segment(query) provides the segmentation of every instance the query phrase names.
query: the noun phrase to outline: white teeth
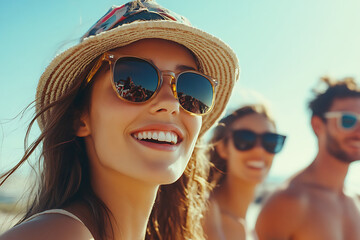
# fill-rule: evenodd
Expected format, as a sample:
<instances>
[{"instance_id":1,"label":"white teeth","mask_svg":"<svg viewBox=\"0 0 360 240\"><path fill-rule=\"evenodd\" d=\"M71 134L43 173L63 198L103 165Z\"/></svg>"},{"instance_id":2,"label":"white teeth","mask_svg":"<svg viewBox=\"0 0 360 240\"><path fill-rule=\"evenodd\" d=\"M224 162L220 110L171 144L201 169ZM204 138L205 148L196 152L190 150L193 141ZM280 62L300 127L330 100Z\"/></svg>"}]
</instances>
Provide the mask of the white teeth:
<instances>
[{"instance_id":1,"label":"white teeth","mask_svg":"<svg viewBox=\"0 0 360 240\"><path fill-rule=\"evenodd\" d=\"M177 134L173 133L175 132L165 131L146 131L142 132L139 132L134 134L134 137L140 140L147 139L152 139L161 142L166 142L170 143L177 144L178 140Z\"/></svg>"},{"instance_id":2,"label":"white teeth","mask_svg":"<svg viewBox=\"0 0 360 240\"><path fill-rule=\"evenodd\" d=\"M170 132L167 132L165 137L166 137L165 141L168 142L172 142L172 138Z\"/></svg>"},{"instance_id":3,"label":"white teeth","mask_svg":"<svg viewBox=\"0 0 360 240\"><path fill-rule=\"evenodd\" d=\"M165 141L165 133L163 132L159 132L158 137L158 139L156 140L161 141Z\"/></svg>"},{"instance_id":4,"label":"white teeth","mask_svg":"<svg viewBox=\"0 0 360 240\"><path fill-rule=\"evenodd\" d=\"M171 136L171 142L176 144L177 142L177 135L173 134Z\"/></svg>"},{"instance_id":5,"label":"white teeth","mask_svg":"<svg viewBox=\"0 0 360 240\"><path fill-rule=\"evenodd\" d=\"M158 140L158 133L157 132L153 132L152 137L152 139L157 140Z\"/></svg>"},{"instance_id":6,"label":"white teeth","mask_svg":"<svg viewBox=\"0 0 360 240\"><path fill-rule=\"evenodd\" d=\"M261 161L250 161L246 163L248 164L247 165L251 167L258 168L264 168L265 166L265 162Z\"/></svg>"}]
</instances>

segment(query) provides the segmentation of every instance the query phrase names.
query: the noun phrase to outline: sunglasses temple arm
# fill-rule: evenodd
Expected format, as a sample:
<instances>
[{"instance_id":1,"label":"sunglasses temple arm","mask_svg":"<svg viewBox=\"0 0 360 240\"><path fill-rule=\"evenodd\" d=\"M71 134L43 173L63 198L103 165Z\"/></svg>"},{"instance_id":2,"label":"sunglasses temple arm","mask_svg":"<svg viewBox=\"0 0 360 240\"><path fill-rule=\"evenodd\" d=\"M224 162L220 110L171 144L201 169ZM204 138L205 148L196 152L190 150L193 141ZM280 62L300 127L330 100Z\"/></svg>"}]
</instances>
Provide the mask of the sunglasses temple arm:
<instances>
[{"instance_id":1,"label":"sunglasses temple arm","mask_svg":"<svg viewBox=\"0 0 360 240\"><path fill-rule=\"evenodd\" d=\"M110 55L106 53L104 53L97 61L95 65L92 68L88 74L86 78L86 84L88 84L89 83L100 68L105 60L106 61L110 64L111 64L111 58L113 58L113 55Z\"/></svg>"}]
</instances>

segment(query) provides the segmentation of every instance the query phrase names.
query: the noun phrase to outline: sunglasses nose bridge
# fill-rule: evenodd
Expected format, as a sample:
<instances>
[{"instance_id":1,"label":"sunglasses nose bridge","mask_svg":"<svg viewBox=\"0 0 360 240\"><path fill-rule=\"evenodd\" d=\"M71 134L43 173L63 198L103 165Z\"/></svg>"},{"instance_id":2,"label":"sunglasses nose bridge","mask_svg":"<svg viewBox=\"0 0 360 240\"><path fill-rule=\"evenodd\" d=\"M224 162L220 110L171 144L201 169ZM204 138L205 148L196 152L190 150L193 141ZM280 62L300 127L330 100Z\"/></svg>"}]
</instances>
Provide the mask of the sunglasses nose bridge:
<instances>
[{"instance_id":1,"label":"sunglasses nose bridge","mask_svg":"<svg viewBox=\"0 0 360 240\"><path fill-rule=\"evenodd\" d=\"M255 139L253 148L263 150L261 151L266 151L266 150L264 146L267 145L263 142L265 141L264 139L264 135L262 134L256 134L256 138Z\"/></svg>"},{"instance_id":2,"label":"sunglasses nose bridge","mask_svg":"<svg viewBox=\"0 0 360 240\"><path fill-rule=\"evenodd\" d=\"M254 147L263 148L263 139L262 135L256 135L256 137Z\"/></svg>"},{"instance_id":3,"label":"sunglasses nose bridge","mask_svg":"<svg viewBox=\"0 0 360 240\"><path fill-rule=\"evenodd\" d=\"M176 74L174 72L170 71L162 71L162 75L163 77L165 76L169 76L170 78L170 83L171 89L175 98L177 99L178 98L176 88Z\"/></svg>"}]
</instances>

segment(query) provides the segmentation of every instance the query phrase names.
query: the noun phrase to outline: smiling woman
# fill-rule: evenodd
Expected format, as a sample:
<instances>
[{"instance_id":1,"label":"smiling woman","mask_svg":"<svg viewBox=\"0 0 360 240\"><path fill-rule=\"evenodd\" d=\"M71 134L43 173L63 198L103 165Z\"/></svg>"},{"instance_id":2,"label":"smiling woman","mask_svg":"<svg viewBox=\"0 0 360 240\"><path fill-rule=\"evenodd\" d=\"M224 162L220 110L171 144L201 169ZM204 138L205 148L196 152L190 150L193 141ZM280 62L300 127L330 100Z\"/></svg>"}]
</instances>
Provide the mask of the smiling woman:
<instances>
[{"instance_id":1,"label":"smiling woman","mask_svg":"<svg viewBox=\"0 0 360 240\"><path fill-rule=\"evenodd\" d=\"M238 63L235 54L225 43L211 35L192 27L186 19L162 7L150 0L137 0L118 7L113 7L86 33L79 44L65 51L53 60L42 75L38 84L36 100L36 117L30 122L29 130L37 120L42 134L26 151L18 165L1 176L1 185L38 148L42 148L39 162L42 167L37 191L31 202L25 215L16 226L1 236L0 240L17 239L198 239L203 239L201 220L209 187L205 180L209 169L208 161L200 156L197 146L202 136L222 113L238 75Z\"/></svg>"},{"instance_id":2,"label":"smiling woman","mask_svg":"<svg viewBox=\"0 0 360 240\"><path fill-rule=\"evenodd\" d=\"M151 182L156 185L172 183L180 177L184 170L194 148L201 125L201 116L183 111L170 86L171 77L163 76L163 84L158 89L156 96L142 104L135 105L124 100L119 101L119 96L113 91L111 78L112 72L105 66L94 75L90 104L90 108L81 118L81 125L78 129L77 135L84 138L88 149L96 150L88 153L90 162L97 166L93 168L94 175L103 174L104 178L109 176L109 170L115 170L115 174L120 173L145 182ZM129 55L151 60L160 69L164 69L178 73L181 69L178 64L196 69L196 62L189 50L179 44L165 40L157 39L145 39L111 51L116 56ZM178 140L173 143L166 141L166 135ZM100 189L102 185L101 181L96 181ZM151 74L148 74L146 81L150 81ZM151 136L146 138L140 136L145 134ZM94 173L103 168L104 172ZM113 66L117 68L119 61ZM104 179L100 175L96 179ZM136 72L143 71L140 67ZM126 72L130 76L133 72ZM126 70L121 71L125 75ZM154 76L154 82L158 78Z\"/></svg>"},{"instance_id":3,"label":"smiling woman","mask_svg":"<svg viewBox=\"0 0 360 240\"><path fill-rule=\"evenodd\" d=\"M254 199L255 192L257 185L264 181L272 165L275 154L281 151L285 141L286 137L277 133L274 121L268 113L267 109L260 104L241 107L222 119L216 127L213 135L210 141L210 146L208 152L209 157L212 164L211 173L208 180L215 188L210 200L210 207L208 212L204 221L204 226L208 239L253 239L255 234L249 232L246 225L245 218L249 205Z\"/></svg>"}]
</instances>

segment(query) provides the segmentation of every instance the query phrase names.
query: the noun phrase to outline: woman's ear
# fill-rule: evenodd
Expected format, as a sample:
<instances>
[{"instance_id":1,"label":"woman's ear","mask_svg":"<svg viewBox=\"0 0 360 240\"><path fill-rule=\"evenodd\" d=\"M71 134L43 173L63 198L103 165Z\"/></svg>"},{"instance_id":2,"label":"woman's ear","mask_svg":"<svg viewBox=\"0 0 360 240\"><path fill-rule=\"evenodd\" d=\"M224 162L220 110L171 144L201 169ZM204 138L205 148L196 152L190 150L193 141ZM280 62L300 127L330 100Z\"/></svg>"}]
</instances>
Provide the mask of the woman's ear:
<instances>
[{"instance_id":1,"label":"woman's ear","mask_svg":"<svg viewBox=\"0 0 360 240\"><path fill-rule=\"evenodd\" d=\"M81 137L85 137L90 135L91 133L90 126L90 122L88 113L84 113L82 114L81 114L80 118L78 118L74 124L74 128L76 133L76 136Z\"/></svg>"},{"instance_id":2,"label":"woman's ear","mask_svg":"<svg viewBox=\"0 0 360 240\"><path fill-rule=\"evenodd\" d=\"M224 140L222 140L216 144L215 148L217 152L221 158L226 159L228 158L228 150L227 145Z\"/></svg>"}]
</instances>

